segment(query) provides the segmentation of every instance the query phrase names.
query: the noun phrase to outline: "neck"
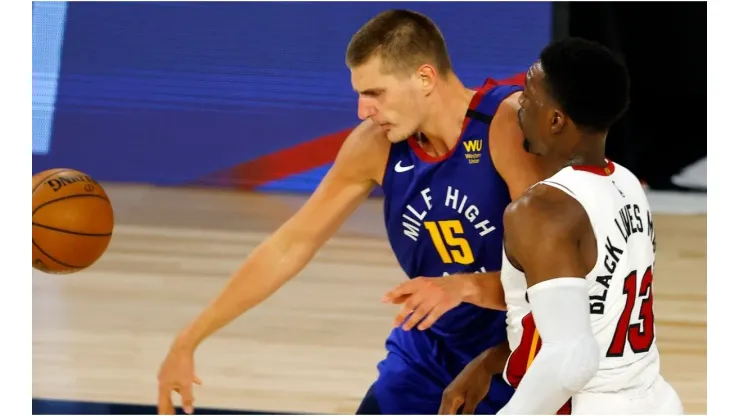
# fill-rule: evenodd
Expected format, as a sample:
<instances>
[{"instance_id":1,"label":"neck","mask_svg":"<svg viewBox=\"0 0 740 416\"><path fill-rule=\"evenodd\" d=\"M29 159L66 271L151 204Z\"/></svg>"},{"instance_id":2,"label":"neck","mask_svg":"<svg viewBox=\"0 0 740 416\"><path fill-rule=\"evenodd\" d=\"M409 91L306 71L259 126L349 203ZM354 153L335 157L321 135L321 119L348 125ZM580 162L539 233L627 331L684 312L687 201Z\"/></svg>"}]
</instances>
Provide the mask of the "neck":
<instances>
[{"instance_id":1,"label":"neck","mask_svg":"<svg viewBox=\"0 0 740 416\"><path fill-rule=\"evenodd\" d=\"M431 101L430 106L431 110L425 122L421 126L418 132L423 134L428 141L426 150L432 154L441 155L445 154L454 147L459 138L470 102L476 92L466 88L456 75L450 74L445 80L441 80L438 86L429 98Z\"/></svg>"},{"instance_id":2,"label":"neck","mask_svg":"<svg viewBox=\"0 0 740 416\"><path fill-rule=\"evenodd\" d=\"M605 151L605 146L607 133L583 133L568 156L563 157L563 166L575 166L582 165L603 167L607 165Z\"/></svg>"}]
</instances>

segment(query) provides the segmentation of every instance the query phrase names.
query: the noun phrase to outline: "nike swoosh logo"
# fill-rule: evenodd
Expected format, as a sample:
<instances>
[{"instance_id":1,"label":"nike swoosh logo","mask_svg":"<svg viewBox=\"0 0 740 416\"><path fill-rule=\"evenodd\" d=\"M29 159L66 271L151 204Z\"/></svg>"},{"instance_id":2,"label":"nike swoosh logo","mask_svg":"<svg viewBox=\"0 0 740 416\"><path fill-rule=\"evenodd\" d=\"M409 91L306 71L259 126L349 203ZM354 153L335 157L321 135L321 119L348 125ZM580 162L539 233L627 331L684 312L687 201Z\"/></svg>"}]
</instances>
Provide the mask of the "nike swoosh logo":
<instances>
[{"instance_id":1,"label":"nike swoosh logo","mask_svg":"<svg viewBox=\"0 0 740 416\"><path fill-rule=\"evenodd\" d=\"M408 171L414 168L414 165L404 166L401 165L401 161L399 161L395 166L395 168L394 168L396 172L401 173Z\"/></svg>"}]
</instances>

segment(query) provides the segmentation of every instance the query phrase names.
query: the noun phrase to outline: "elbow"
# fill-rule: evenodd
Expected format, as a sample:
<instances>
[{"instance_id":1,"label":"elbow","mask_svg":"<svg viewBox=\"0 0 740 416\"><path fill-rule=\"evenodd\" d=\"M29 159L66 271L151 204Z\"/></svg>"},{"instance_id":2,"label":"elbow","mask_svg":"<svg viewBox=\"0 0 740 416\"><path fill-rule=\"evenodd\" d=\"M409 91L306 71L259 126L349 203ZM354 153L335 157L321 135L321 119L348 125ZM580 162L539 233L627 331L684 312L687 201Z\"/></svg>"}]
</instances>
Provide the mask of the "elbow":
<instances>
[{"instance_id":1,"label":"elbow","mask_svg":"<svg viewBox=\"0 0 740 416\"><path fill-rule=\"evenodd\" d=\"M571 353L569 359L564 361L563 376L563 386L568 390L574 393L580 391L591 381L598 371L600 362L600 349L596 340L591 334L585 336L577 343L580 345L570 349Z\"/></svg>"},{"instance_id":2,"label":"elbow","mask_svg":"<svg viewBox=\"0 0 740 416\"><path fill-rule=\"evenodd\" d=\"M284 270L289 275L288 279L292 278L302 270L314 257L325 240L321 238L313 233L297 232L290 230L286 230L289 232L279 232L275 234L274 250L278 253L272 267L276 267Z\"/></svg>"},{"instance_id":3,"label":"elbow","mask_svg":"<svg viewBox=\"0 0 740 416\"><path fill-rule=\"evenodd\" d=\"M255 248L243 264L241 269L251 271L245 275L257 274L261 276L261 281L275 281L281 284L295 277L310 260L316 251L310 242L292 236L279 230Z\"/></svg>"},{"instance_id":4,"label":"elbow","mask_svg":"<svg viewBox=\"0 0 740 416\"><path fill-rule=\"evenodd\" d=\"M585 353L583 354L587 357L585 364L586 370L589 376L587 381L589 381L595 376L598 371L601 360L601 355L600 348L597 341L593 335L589 334L584 341L584 347Z\"/></svg>"}]
</instances>

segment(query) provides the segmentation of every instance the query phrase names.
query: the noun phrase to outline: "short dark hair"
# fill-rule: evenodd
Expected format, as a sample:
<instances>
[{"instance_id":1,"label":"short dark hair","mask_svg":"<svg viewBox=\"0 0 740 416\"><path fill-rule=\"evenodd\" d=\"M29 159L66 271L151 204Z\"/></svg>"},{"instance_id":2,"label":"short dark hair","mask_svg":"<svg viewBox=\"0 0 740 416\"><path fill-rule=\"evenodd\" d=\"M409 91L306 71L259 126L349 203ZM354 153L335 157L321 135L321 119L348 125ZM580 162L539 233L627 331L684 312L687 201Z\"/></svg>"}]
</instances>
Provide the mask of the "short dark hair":
<instances>
[{"instance_id":1,"label":"short dark hair","mask_svg":"<svg viewBox=\"0 0 740 416\"><path fill-rule=\"evenodd\" d=\"M552 98L559 103L563 110L575 123L581 127L596 131L606 131L622 116L629 106L630 82L627 68L621 58L601 44L579 38L567 38L550 43L541 53L539 60L545 75L545 84Z\"/></svg>"},{"instance_id":2,"label":"short dark hair","mask_svg":"<svg viewBox=\"0 0 740 416\"><path fill-rule=\"evenodd\" d=\"M346 63L350 68L363 64L376 55L383 59L384 71L389 72L404 71L412 72L425 63L432 63L442 75L446 75L452 68L444 39L436 24L428 17L416 12L408 10L389 10L379 14L366 23L353 35L346 52Z\"/></svg>"}]
</instances>

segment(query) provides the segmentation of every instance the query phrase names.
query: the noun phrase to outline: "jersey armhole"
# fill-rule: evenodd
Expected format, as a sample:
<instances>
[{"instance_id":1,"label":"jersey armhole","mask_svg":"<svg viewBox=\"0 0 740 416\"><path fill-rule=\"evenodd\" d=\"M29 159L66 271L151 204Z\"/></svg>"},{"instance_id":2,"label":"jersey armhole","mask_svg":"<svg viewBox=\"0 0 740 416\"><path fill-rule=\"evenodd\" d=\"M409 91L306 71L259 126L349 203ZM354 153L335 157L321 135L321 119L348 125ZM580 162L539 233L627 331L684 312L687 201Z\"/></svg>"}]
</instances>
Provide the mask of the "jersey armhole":
<instances>
[{"instance_id":1,"label":"jersey armhole","mask_svg":"<svg viewBox=\"0 0 740 416\"><path fill-rule=\"evenodd\" d=\"M508 254L506 249L505 242L504 243L502 249L502 263L504 259L505 259L513 269L518 271L522 273L524 273L524 271L519 264L514 261L512 261ZM502 265L502 270L503 268L503 263Z\"/></svg>"},{"instance_id":2,"label":"jersey armhole","mask_svg":"<svg viewBox=\"0 0 740 416\"><path fill-rule=\"evenodd\" d=\"M399 143L391 143L388 148L385 160L385 164L382 170L382 177L380 183L376 185L379 186L385 194L386 192L385 185L386 187L386 181L388 177L388 170L391 164L391 159L393 152L394 146Z\"/></svg>"},{"instance_id":3,"label":"jersey armhole","mask_svg":"<svg viewBox=\"0 0 740 416\"><path fill-rule=\"evenodd\" d=\"M581 205L588 215L588 212L581 202L576 196L574 192L564 185L550 180L545 180L540 182L542 184L547 185L560 190L575 200ZM590 222L590 216L589 219Z\"/></svg>"}]
</instances>

